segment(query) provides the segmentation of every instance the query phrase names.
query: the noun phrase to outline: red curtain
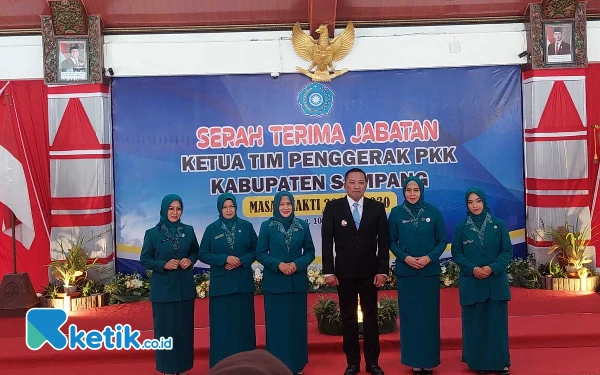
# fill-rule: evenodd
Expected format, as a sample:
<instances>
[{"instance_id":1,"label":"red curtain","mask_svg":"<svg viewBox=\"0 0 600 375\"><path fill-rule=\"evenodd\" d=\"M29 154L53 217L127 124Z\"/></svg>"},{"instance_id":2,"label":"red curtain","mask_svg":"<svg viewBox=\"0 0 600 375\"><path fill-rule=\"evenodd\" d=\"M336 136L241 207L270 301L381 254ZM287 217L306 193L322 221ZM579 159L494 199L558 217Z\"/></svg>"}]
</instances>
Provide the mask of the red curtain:
<instances>
[{"instance_id":1,"label":"red curtain","mask_svg":"<svg viewBox=\"0 0 600 375\"><path fill-rule=\"evenodd\" d=\"M20 242L17 242L17 273L27 272L36 291L40 291L48 282L48 270L47 266L50 261L49 239L50 227L50 181L49 164L48 107L47 88L43 81L11 81L6 87L0 100L0 121L8 116L19 135L18 142L24 152L22 154L27 160L19 160L24 166L31 203L31 209L35 231L35 237L28 251ZM0 232L0 276L13 272L13 257L12 240L10 236ZM0 215L5 216L7 212L6 207L0 202L4 209L0 211ZM0 82L0 89L5 86L6 82ZM14 107L7 105L10 101L14 101ZM11 222L8 218L0 217L6 222Z\"/></svg>"},{"instance_id":2,"label":"red curtain","mask_svg":"<svg viewBox=\"0 0 600 375\"><path fill-rule=\"evenodd\" d=\"M596 138L594 143L594 132L593 125L600 125L600 64L590 64L586 70L586 107L588 130L588 156L589 174L591 199L592 205L595 192L598 187L596 183L597 176L600 163L594 163L594 156L597 155L600 159L600 129L596 129ZM592 243L596 248L596 264L600 267L600 192L598 192L595 207L592 207L593 214L592 221Z\"/></svg>"}]
</instances>

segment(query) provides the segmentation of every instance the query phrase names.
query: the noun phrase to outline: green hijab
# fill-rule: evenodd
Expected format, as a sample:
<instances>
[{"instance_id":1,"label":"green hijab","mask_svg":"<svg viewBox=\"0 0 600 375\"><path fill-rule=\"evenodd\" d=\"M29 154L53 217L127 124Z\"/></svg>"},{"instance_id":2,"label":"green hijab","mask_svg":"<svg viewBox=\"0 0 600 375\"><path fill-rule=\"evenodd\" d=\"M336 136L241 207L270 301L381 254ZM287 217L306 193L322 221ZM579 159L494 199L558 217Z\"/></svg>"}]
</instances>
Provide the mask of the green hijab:
<instances>
[{"instance_id":1,"label":"green hijab","mask_svg":"<svg viewBox=\"0 0 600 375\"><path fill-rule=\"evenodd\" d=\"M227 228L231 229L233 225L237 219L237 204L236 199L234 195L230 193L223 193L218 197L217 202L217 206L219 214L221 221L225 224ZM224 218L222 214L223 205L227 200L231 200L236 210L236 213L233 218L229 219Z\"/></svg>"},{"instance_id":2,"label":"green hijab","mask_svg":"<svg viewBox=\"0 0 600 375\"><path fill-rule=\"evenodd\" d=\"M424 198L425 191L424 190L424 184L417 176L412 176L405 179L403 185L403 193L405 197L405 195L407 186L409 182L414 181L419 186L420 192L420 197L417 202L413 204L409 203L406 197L403 204L410 209L414 215L418 210L426 205Z\"/></svg>"},{"instance_id":3,"label":"green hijab","mask_svg":"<svg viewBox=\"0 0 600 375\"><path fill-rule=\"evenodd\" d=\"M469 209L467 211L467 215L471 217L473 221L477 226L481 226L488 213L492 214L487 204L486 196L483 190L476 187L474 187L467 190L465 194L465 202L468 208L468 203L469 195L472 193L476 194L482 201L484 208L480 214L478 215L473 214Z\"/></svg>"},{"instance_id":4,"label":"green hijab","mask_svg":"<svg viewBox=\"0 0 600 375\"><path fill-rule=\"evenodd\" d=\"M274 198L273 215L271 219L279 222L283 224L285 230L289 229L295 217L294 198L292 194L286 191L281 191L276 194ZM289 217L285 218L280 214L279 207L280 203L283 196L287 196L291 202L292 208L292 212Z\"/></svg>"},{"instance_id":5,"label":"green hijab","mask_svg":"<svg viewBox=\"0 0 600 375\"><path fill-rule=\"evenodd\" d=\"M167 194L162 200L160 212L160 220L158 224L159 225L165 224L170 231L175 232L177 226L181 224L181 219L175 222L171 222L168 218L168 209L172 202L177 201L181 204L181 208L183 213L183 202L180 196L173 194Z\"/></svg>"}]
</instances>

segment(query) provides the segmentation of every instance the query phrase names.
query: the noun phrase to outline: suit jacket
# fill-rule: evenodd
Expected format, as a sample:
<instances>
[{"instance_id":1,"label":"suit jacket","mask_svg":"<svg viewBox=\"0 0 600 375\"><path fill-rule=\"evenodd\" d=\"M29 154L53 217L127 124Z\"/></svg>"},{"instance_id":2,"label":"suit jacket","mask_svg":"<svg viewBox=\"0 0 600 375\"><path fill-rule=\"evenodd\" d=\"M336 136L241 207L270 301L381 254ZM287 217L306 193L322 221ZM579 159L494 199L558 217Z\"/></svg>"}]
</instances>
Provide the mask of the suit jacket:
<instances>
[{"instance_id":1,"label":"suit jacket","mask_svg":"<svg viewBox=\"0 0 600 375\"><path fill-rule=\"evenodd\" d=\"M61 70L70 70L76 68L80 68L85 67L85 62L80 59L78 60L79 64L77 67L71 58L68 58L62 62L61 65Z\"/></svg>"},{"instance_id":2,"label":"suit jacket","mask_svg":"<svg viewBox=\"0 0 600 375\"><path fill-rule=\"evenodd\" d=\"M206 229L201 240L199 256L200 261L210 265L210 283L209 296L218 296L236 293L248 293L254 291L254 285L253 274L251 266L255 259L255 250L257 242L257 236L251 223L245 220L237 218L235 237L233 251L229 246L222 228L220 219L210 224ZM243 265L231 270L226 270L224 267L229 255L238 257Z\"/></svg>"},{"instance_id":3,"label":"suit jacket","mask_svg":"<svg viewBox=\"0 0 600 375\"><path fill-rule=\"evenodd\" d=\"M322 225L322 261L324 274L334 274L338 277L347 279L364 278L372 278L377 274L387 274L389 270L389 250L388 221L383 203L365 197L360 225L356 228L348 201L346 196L331 201L326 204L323 214ZM334 242L336 256L333 260Z\"/></svg>"},{"instance_id":4,"label":"suit jacket","mask_svg":"<svg viewBox=\"0 0 600 375\"><path fill-rule=\"evenodd\" d=\"M478 234L467 226L465 220L458 224L455 230L452 245L452 254L453 258L460 268L459 283L459 293L461 305L470 305L486 301L488 299L502 301L511 299L510 290L506 270L513 254L513 248L507 228L504 221L492 216L492 223L486 224L484 245L481 246ZM478 279L473 276L473 268L487 266L493 270L491 275L484 279Z\"/></svg>"},{"instance_id":5,"label":"suit jacket","mask_svg":"<svg viewBox=\"0 0 600 375\"><path fill-rule=\"evenodd\" d=\"M558 53L555 53L555 43L549 44L547 48L548 55L566 55L571 54L571 49L570 44L567 43L563 41L560 45L559 48Z\"/></svg>"},{"instance_id":6,"label":"suit jacket","mask_svg":"<svg viewBox=\"0 0 600 375\"><path fill-rule=\"evenodd\" d=\"M256 259L264 266L262 284L263 290L271 293L304 292L308 291L307 269L315 257L315 249L308 224L302 220L298 220L302 228L297 228L293 231L289 252L285 243L285 236L273 225L271 220L267 220L261 225L256 252ZM297 265L297 271L289 276L284 275L279 269L280 262L288 263L293 262Z\"/></svg>"},{"instance_id":7,"label":"suit jacket","mask_svg":"<svg viewBox=\"0 0 600 375\"><path fill-rule=\"evenodd\" d=\"M178 256L175 255L171 241L169 241L160 228L156 226L146 231L140 259L142 265L147 269L152 270L150 289L150 300L154 302L172 302L193 299L196 297L196 292L193 271L193 265L197 262L199 247L197 239L192 226L181 224L183 227L183 237L179 238L179 245ZM180 267L174 270L168 270L164 269L164 265L171 259L181 259L188 258L193 264L185 270Z\"/></svg>"},{"instance_id":8,"label":"suit jacket","mask_svg":"<svg viewBox=\"0 0 600 375\"><path fill-rule=\"evenodd\" d=\"M392 252L397 258L395 266L395 274L398 276L408 276L417 275L428 276L439 275L441 271L439 258L445 250L447 242L446 239L446 230L442 215L436 207L428 204L423 209L423 211L417 219L416 227L410 215L401 204L393 208L389 216L389 226L390 248ZM417 257L428 256L432 260L429 264L420 270L412 268L404 262L407 256Z\"/></svg>"}]
</instances>

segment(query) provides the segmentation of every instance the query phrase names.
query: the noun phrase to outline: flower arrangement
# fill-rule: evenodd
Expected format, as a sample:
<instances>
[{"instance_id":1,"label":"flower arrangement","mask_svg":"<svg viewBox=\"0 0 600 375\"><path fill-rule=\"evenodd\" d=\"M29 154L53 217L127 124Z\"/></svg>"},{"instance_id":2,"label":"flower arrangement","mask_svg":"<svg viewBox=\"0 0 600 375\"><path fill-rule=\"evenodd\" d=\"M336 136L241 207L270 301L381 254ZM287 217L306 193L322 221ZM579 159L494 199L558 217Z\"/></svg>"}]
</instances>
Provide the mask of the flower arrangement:
<instances>
[{"instance_id":1,"label":"flower arrangement","mask_svg":"<svg viewBox=\"0 0 600 375\"><path fill-rule=\"evenodd\" d=\"M263 293L262 284L263 273L261 268L257 267L255 267L253 272L253 276L255 289L255 295L261 294Z\"/></svg>"},{"instance_id":2,"label":"flower arrangement","mask_svg":"<svg viewBox=\"0 0 600 375\"><path fill-rule=\"evenodd\" d=\"M382 288L384 290L396 290L397 286L397 282L395 272L395 265L396 261L394 260L390 266L388 274L386 275L386 279L385 283Z\"/></svg>"},{"instance_id":3,"label":"flower arrangement","mask_svg":"<svg viewBox=\"0 0 600 375\"><path fill-rule=\"evenodd\" d=\"M194 278L195 280L196 290L198 298L205 298L209 296L210 284L210 273L207 271L203 271L203 272L196 274Z\"/></svg>"},{"instance_id":4,"label":"flower arrangement","mask_svg":"<svg viewBox=\"0 0 600 375\"><path fill-rule=\"evenodd\" d=\"M453 287L457 287L458 285L460 270L459 266L453 261L449 259L445 259L440 264L441 268L440 277L440 284L441 288Z\"/></svg>"},{"instance_id":5,"label":"flower arrangement","mask_svg":"<svg viewBox=\"0 0 600 375\"><path fill-rule=\"evenodd\" d=\"M536 262L533 254L529 254L526 259L520 258L515 258L510 261L507 267L507 275L510 286L515 286L533 289L536 288L540 288L539 277L541 276L536 265Z\"/></svg>"},{"instance_id":6,"label":"flower arrangement","mask_svg":"<svg viewBox=\"0 0 600 375\"><path fill-rule=\"evenodd\" d=\"M110 294L110 298L111 304L116 304L126 302L131 302L143 300L148 300L150 289L150 273L148 270L144 276L135 270L134 273L130 274L117 273L113 279L104 286L104 291Z\"/></svg>"},{"instance_id":7,"label":"flower arrangement","mask_svg":"<svg viewBox=\"0 0 600 375\"><path fill-rule=\"evenodd\" d=\"M323 275L322 270L317 268L311 267L310 266L307 272L308 280L308 287L309 291L314 290L318 290L323 288L327 286L325 283L325 279Z\"/></svg>"}]
</instances>

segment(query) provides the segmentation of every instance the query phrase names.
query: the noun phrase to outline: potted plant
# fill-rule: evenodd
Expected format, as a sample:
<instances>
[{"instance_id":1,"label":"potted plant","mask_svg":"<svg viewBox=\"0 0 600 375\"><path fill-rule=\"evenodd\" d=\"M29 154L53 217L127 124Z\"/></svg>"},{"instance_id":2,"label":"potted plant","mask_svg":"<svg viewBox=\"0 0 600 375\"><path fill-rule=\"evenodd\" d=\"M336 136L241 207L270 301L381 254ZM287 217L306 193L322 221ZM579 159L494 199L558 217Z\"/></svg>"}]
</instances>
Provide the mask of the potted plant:
<instances>
[{"instance_id":1,"label":"potted plant","mask_svg":"<svg viewBox=\"0 0 600 375\"><path fill-rule=\"evenodd\" d=\"M337 302L330 297L320 297L313 307L313 311L317 319L319 333L329 335L342 335L342 328L341 315ZM378 302L378 323L380 334L390 333L397 330L397 320L399 312L398 307L397 300L394 298L381 297ZM358 315L360 310L356 310ZM361 319L359 315L359 324Z\"/></svg>"},{"instance_id":2,"label":"potted plant","mask_svg":"<svg viewBox=\"0 0 600 375\"><path fill-rule=\"evenodd\" d=\"M585 252L590 242L591 227L587 225L580 229L582 230L577 230L578 224L578 220L575 226L571 225L566 222L564 226L561 226L556 229L551 228L550 233L553 237L554 244L549 249L548 254L554 254L553 259L557 257L559 261L563 260L566 261L565 269L568 275L572 277L580 277L585 274L586 277L588 272L578 272L584 265L592 262L592 259Z\"/></svg>"},{"instance_id":3,"label":"potted plant","mask_svg":"<svg viewBox=\"0 0 600 375\"><path fill-rule=\"evenodd\" d=\"M87 255L83 249L84 241L83 236L79 235L75 241L71 240L70 242L71 248L65 251L65 246L62 241L58 241L59 246L65 260L53 260L48 266L54 277L62 282L64 287L64 292L70 295L74 294L77 290L76 281L79 278L84 278L87 271L95 266L98 259L96 258L89 262L88 261Z\"/></svg>"}]
</instances>

